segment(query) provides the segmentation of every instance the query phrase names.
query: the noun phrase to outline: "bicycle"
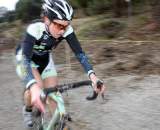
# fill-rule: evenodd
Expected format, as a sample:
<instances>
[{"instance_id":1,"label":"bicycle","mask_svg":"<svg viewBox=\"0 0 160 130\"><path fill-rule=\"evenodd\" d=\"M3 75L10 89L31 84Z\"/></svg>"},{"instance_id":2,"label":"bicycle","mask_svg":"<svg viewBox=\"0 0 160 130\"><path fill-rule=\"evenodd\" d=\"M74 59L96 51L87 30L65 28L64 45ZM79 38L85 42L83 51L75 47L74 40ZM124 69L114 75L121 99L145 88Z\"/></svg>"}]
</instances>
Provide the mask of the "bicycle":
<instances>
[{"instance_id":1,"label":"bicycle","mask_svg":"<svg viewBox=\"0 0 160 130\"><path fill-rule=\"evenodd\" d=\"M62 93L72 89L77 88L84 86L90 85L91 87L92 83L90 80L85 80L87 81L83 81L66 84L58 85L53 88L47 88L43 89L42 94L41 92L40 99L43 101L41 102L45 102L48 96L52 99L57 102L57 107L54 113L51 117L48 124L45 123L45 120L44 115L46 115L41 113L41 112L36 109L38 111L34 112L36 113L34 116L35 118L33 130L71 130L71 128L67 123L67 121L72 121L72 118L66 112L63 100L62 99L60 93ZM86 99L89 100L93 100L97 98L98 94L94 90L92 95L87 97ZM100 88L102 86L103 82L99 81L98 83L97 81L97 88Z\"/></svg>"}]
</instances>

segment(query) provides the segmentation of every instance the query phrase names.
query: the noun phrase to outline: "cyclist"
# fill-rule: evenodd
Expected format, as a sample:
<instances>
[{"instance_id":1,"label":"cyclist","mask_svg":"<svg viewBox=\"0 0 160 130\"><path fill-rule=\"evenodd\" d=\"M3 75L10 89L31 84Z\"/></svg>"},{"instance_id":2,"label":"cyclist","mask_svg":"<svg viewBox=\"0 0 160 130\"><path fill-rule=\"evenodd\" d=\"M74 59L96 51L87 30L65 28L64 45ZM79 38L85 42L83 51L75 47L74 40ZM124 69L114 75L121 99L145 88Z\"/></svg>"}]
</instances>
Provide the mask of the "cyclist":
<instances>
[{"instance_id":1,"label":"cyclist","mask_svg":"<svg viewBox=\"0 0 160 130\"><path fill-rule=\"evenodd\" d=\"M42 7L43 11L42 12L42 22L38 22L32 23L27 27L26 34L23 40L16 50L16 54L17 68L16 68L18 76L21 78L25 85L24 100L24 104L23 111L24 121L28 128L33 126L32 115L32 107L33 105L40 109L43 113L45 111L43 104L40 99L40 94L42 87L54 86L54 85L58 84L57 73L55 67L54 62L51 55L51 52L53 48L55 49L58 44L64 39L66 40L85 70L93 84L96 84L99 80L96 76L93 70L91 65L88 61L87 57L83 51L71 25L71 21L73 16L73 9L66 0L44 0ZM98 92L104 92L105 87L102 86L103 89L99 90L95 88ZM57 104L53 104L53 106Z\"/></svg>"}]
</instances>

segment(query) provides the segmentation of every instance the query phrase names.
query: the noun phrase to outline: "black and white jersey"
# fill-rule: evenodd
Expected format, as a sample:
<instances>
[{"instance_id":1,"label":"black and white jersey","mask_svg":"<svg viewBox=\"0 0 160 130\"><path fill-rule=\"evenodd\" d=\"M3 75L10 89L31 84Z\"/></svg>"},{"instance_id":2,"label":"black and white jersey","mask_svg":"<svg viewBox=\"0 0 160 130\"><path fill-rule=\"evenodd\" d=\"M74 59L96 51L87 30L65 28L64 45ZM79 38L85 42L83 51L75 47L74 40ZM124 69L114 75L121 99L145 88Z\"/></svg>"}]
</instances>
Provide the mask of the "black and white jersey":
<instances>
[{"instance_id":1,"label":"black and white jersey","mask_svg":"<svg viewBox=\"0 0 160 130\"><path fill-rule=\"evenodd\" d=\"M88 74L92 72L93 72L92 66L91 65L88 61L88 59L84 52L83 51L78 40L77 39L75 34L71 25L70 25L67 27L65 32L61 38L56 39L49 34L45 25L43 22L35 22L37 23L33 23L28 26L27 29L25 37L23 41L20 45L17 50L17 53L21 50L23 56L23 60L24 60L23 64L25 64L27 73L28 73L26 77L25 76L26 81L26 85L29 86L32 82L34 78L33 74L32 74L30 62L32 61L40 65L44 65L48 63L49 55L49 54L53 48L54 50L60 42L65 39L75 54L77 58L80 62Z\"/></svg>"}]
</instances>

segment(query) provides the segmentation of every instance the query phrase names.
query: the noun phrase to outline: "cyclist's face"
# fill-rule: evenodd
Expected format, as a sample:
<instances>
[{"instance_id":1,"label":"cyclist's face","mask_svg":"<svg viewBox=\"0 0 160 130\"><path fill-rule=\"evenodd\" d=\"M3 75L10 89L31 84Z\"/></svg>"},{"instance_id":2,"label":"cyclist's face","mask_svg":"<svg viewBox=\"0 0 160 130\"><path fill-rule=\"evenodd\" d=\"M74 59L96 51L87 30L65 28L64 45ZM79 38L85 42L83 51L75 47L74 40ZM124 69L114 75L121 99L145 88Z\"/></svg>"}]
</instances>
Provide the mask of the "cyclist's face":
<instances>
[{"instance_id":1,"label":"cyclist's face","mask_svg":"<svg viewBox=\"0 0 160 130\"><path fill-rule=\"evenodd\" d=\"M62 36L64 33L69 24L70 24L69 21L59 20L53 20L51 23L51 20L48 26L49 30L49 31L54 38L58 38Z\"/></svg>"}]
</instances>

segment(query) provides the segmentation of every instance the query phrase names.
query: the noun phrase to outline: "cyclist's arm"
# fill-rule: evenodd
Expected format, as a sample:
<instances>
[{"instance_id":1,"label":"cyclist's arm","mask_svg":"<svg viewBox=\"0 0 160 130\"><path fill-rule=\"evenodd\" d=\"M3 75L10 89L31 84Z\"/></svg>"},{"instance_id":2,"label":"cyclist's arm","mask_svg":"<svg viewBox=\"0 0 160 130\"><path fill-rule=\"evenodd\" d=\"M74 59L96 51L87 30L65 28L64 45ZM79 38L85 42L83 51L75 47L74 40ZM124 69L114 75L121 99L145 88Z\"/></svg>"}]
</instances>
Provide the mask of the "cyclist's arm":
<instances>
[{"instance_id":1,"label":"cyclist's arm","mask_svg":"<svg viewBox=\"0 0 160 130\"><path fill-rule=\"evenodd\" d=\"M29 88L32 84L36 83L36 80L34 78L33 74L32 74L31 61L33 46L36 40L37 40L41 37L42 33L42 32L38 30L39 28L42 29L43 27L44 26L40 23L36 23L38 24L32 24L28 26L26 34L24 39L21 45L22 49L23 61L22 63L24 67L23 70L25 73L23 79L24 77L24 82L26 86L26 88Z\"/></svg>"},{"instance_id":2,"label":"cyclist's arm","mask_svg":"<svg viewBox=\"0 0 160 130\"><path fill-rule=\"evenodd\" d=\"M68 28L65 34L64 33L65 38L73 51L75 54L77 58L80 62L85 70L88 74L89 77L93 83L94 87L95 85L95 90L98 92L104 93L105 89L105 85L104 87L103 82L98 78L97 77L95 74L95 72L93 70L92 66L89 62L87 57L83 51L79 42L71 26L69 27ZM101 89L98 88L97 85L98 82L101 82L102 84Z\"/></svg>"},{"instance_id":3,"label":"cyclist's arm","mask_svg":"<svg viewBox=\"0 0 160 130\"><path fill-rule=\"evenodd\" d=\"M24 73L24 77L23 77L26 88L28 88L33 84L36 82L32 73L31 64L32 49L35 41L35 38L29 34L27 33L22 43L21 42L22 51L22 55L23 57L22 62L23 60L22 64Z\"/></svg>"},{"instance_id":4,"label":"cyclist's arm","mask_svg":"<svg viewBox=\"0 0 160 130\"><path fill-rule=\"evenodd\" d=\"M79 60L83 67L85 71L88 75L89 77L90 75L90 74L94 73L92 65L90 64L88 58L82 49L80 43L77 38L71 26L70 26L66 33L65 34L66 37L65 38L73 51L75 54L78 60Z\"/></svg>"}]
</instances>

